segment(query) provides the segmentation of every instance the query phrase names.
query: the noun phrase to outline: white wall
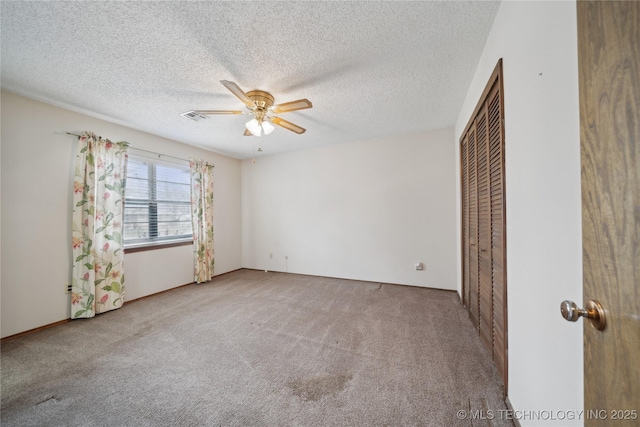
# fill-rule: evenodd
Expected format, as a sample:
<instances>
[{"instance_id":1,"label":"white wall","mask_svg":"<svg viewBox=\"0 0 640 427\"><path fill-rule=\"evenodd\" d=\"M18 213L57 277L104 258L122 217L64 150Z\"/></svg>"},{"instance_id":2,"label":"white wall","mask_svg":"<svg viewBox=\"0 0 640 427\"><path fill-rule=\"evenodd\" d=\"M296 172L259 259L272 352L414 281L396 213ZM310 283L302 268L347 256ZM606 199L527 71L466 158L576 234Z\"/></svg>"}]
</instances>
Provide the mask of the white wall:
<instances>
[{"instance_id":1,"label":"white wall","mask_svg":"<svg viewBox=\"0 0 640 427\"><path fill-rule=\"evenodd\" d=\"M560 318L559 303L569 298L581 304L582 298L581 215L576 3L570 2L502 2L463 107L456 123L455 137L457 142L498 59L503 57L505 109L506 194L509 370L509 397L515 409L521 411L556 411L579 410L583 408L583 369L582 324L571 324ZM559 425L582 425L582 421L522 419L522 426ZM458 256L458 283L460 287L460 260Z\"/></svg>"},{"instance_id":2,"label":"white wall","mask_svg":"<svg viewBox=\"0 0 640 427\"><path fill-rule=\"evenodd\" d=\"M70 237L71 195L77 138L65 134L66 130L77 133L87 129L114 141L126 140L134 147L183 158L192 157L203 158L215 164L214 175L215 207L214 211L216 275L241 268L241 228L240 161L94 118L31 100L2 91L1 167L2 202L1 213L2 240L1 303L1 332L3 337L69 318L69 295L64 293L65 284L69 282L71 264ZM129 300L193 282L192 252L191 245L172 248L125 254L127 282L126 299Z\"/></svg>"},{"instance_id":3,"label":"white wall","mask_svg":"<svg viewBox=\"0 0 640 427\"><path fill-rule=\"evenodd\" d=\"M255 164L248 160L242 162L243 243L243 266L252 268L448 289L455 289L455 190L453 128L431 132L333 145L260 158ZM415 271L415 262L424 262L425 271Z\"/></svg>"}]
</instances>

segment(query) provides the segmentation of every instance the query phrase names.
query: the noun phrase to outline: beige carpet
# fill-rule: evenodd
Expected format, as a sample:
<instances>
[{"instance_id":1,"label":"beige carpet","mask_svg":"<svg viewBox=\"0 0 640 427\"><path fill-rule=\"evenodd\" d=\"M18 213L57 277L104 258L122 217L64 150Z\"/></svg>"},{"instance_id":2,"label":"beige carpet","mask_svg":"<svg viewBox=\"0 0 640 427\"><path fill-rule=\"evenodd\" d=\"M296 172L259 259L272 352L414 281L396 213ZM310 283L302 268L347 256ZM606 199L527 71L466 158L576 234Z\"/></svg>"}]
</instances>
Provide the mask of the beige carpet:
<instances>
[{"instance_id":1,"label":"beige carpet","mask_svg":"<svg viewBox=\"0 0 640 427\"><path fill-rule=\"evenodd\" d=\"M459 419L459 410L505 410L502 387L495 369L455 292L289 274L242 270L221 276L206 284L191 285L131 303L90 320L78 320L26 336L3 342L1 350L1 421L3 426L451 426L512 425L504 420Z\"/></svg>"}]
</instances>

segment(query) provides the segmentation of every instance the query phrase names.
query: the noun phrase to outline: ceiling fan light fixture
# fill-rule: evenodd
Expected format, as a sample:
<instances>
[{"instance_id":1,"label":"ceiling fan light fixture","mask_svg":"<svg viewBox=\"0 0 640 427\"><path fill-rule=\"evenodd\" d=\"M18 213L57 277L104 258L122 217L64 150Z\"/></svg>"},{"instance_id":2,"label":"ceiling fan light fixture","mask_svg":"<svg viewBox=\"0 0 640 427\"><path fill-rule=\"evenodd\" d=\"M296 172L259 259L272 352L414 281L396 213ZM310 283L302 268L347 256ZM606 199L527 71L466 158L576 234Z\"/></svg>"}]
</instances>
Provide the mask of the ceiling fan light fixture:
<instances>
[{"instance_id":1,"label":"ceiling fan light fixture","mask_svg":"<svg viewBox=\"0 0 640 427\"><path fill-rule=\"evenodd\" d=\"M261 135L262 129L258 120L254 118L255 119L253 119L246 123L246 128L255 136L260 137Z\"/></svg>"},{"instance_id":2,"label":"ceiling fan light fixture","mask_svg":"<svg viewBox=\"0 0 640 427\"><path fill-rule=\"evenodd\" d=\"M275 129L273 125L268 121L264 121L262 124L262 128L264 132L265 135L268 135L273 132L274 128Z\"/></svg>"},{"instance_id":3,"label":"ceiling fan light fixture","mask_svg":"<svg viewBox=\"0 0 640 427\"><path fill-rule=\"evenodd\" d=\"M243 134L245 136L261 136L263 132L266 136L273 132L275 124L276 125L300 135L305 133L306 129L288 121L276 116L266 116L270 113L277 114L306 109L314 107L307 98L274 105L274 97L268 92L261 90L253 90L245 93L236 83L221 79L221 83L241 101L245 104L249 112L237 110L195 110L191 112L185 113L185 117L192 118L196 115L203 117L210 115L221 114L253 114L253 119L246 123L246 128Z\"/></svg>"}]
</instances>

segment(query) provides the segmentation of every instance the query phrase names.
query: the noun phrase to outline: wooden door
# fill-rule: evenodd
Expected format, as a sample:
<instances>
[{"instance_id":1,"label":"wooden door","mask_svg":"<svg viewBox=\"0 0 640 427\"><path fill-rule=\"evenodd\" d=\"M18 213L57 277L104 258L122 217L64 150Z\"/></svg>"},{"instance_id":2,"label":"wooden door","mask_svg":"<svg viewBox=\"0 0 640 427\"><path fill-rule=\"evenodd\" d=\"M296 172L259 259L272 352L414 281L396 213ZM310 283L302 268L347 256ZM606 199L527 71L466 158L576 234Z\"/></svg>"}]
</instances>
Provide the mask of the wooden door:
<instances>
[{"instance_id":1,"label":"wooden door","mask_svg":"<svg viewBox=\"0 0 640 427\"><path fill-rule=\"evenodd\" d=\"M584 344L585 422L587 426L606 425L625 426L640 425L640 222L640 2L621 2L577 1L581 146L583 253L583 301L598 300L606 310L607 324L603 332L596 329L584 321Z\"/></svg>"},{"instance_id":2,"label":"wooden door","mask_svg":"<svg viewBox=\"0 0 640 427\"><path fill-rule=\"evenodd\" d=\"M486 114L487 110L486 105L482 106L476 118L477 163L478 197L478 241L479 251L478 255L479 269L479 308L480 320L479 325L480 335L489 349L493 347L493 331L491 264L491 208L488 151L487 120Z\"/></svg>"},{"instance_id":3,"label":"wooden door","mask_svg":"<svg viewBox=\"0 0 640 427\"><path fill-rule=\"evenodd\" d=\"M463 303L468 307L470 318L490 352L507 389L507 345L506 274L504 176L504 137L502 67L500 60L494 70L479 102L460 140L461 165L462 251Z\"/></svg>"},{"instance_id":4,"label":"wooden door","mask_svg":"<svg viewBox=\"0 0 640 427\"><path fill-rule=\"evenodd\" d=\"M469 278L468 282L469 288L469 306L468 306L470 317L475 327L478 328L479 323L479 307L478 284L479 279L478 252L477 240L478 232L477 172L475 126L472 126L468 133L468 152L469 164L468 162L469 190L468 202L469 210L469 233L467 243L467 249L469 260Z\"/></svg>"},{"instance_id":5,"label":"wooden door","mask_svg":"<svg viewBox=\"0 0 640 427\"><path fill-rule=\"evenodd\" d=\"M492 349L493 359L499 371L503 376L506 390L507 362L506 354L507 344L507 335L506 331L507 319L506 259L505 210L504 157L504 127L500 124L503 120L502 110L503 106L501 80L500 78L489 92L487 104L488 140L487 144L488 156L490 200L490 236L488 243L490 255L490 263L492 322Z\"/></svg>"},{"instance_id":6,"label":"wooden door","mask_svg":"<svg viewBox=\"0 0 640 427\"><path fill-rule=\"evenodd\" d=\"M468 308L470 299L469 288L469 256L468 252L469 232L469 188L468 165L469 161L468 156L468 137L464 137L461 146L461 178L462 214L461 218L462 232L462 280L463 284L462 301L464 306Z\"/></svg>"}]
</instances>

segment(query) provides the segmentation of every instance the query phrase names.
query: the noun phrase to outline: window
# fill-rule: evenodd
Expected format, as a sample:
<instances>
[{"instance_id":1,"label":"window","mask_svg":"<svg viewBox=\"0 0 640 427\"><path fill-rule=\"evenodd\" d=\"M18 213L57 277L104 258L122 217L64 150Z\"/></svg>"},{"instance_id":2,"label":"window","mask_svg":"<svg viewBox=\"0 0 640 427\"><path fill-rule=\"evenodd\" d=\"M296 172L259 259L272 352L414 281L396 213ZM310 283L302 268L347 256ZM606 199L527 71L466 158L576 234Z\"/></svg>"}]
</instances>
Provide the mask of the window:
<instances>
[{"instance_id":1,"label":"window","mask_svg":"<svg viewBox=\"0 0 640 427\"><path fill-rule=\"evenodd\" d=\"M188 241L192 241L192 232L190 200L190 174L188 162L175 163L130 153L127 169L125 196L124 227L124 240L125 248L132 248Z\"/></svg>"}]
</instances>

